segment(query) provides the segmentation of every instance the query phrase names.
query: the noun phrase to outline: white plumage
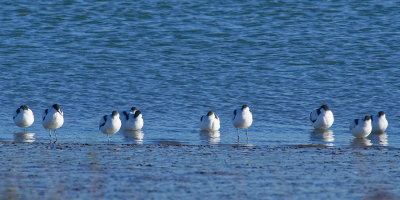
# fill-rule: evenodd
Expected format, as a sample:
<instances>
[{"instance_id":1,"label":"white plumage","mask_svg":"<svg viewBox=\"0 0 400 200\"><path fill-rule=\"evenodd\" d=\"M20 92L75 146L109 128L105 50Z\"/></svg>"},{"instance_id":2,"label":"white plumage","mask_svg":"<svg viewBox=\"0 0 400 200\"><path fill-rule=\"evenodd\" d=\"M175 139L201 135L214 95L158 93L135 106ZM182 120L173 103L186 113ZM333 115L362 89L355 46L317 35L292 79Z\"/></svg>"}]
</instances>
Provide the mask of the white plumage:
<instances>
[{"instance_id":1,"label":"white plumage","mask_svg":"<svg viewBox=\"0 0 400 200\"><path fill-rule=\"evenodd\" d=\"M234 127L237 129L238 139L239 141L239 129L246 129L246 137L248 132L247 128L248 129L252 124L253 120L252 114L249 107L247 105L243 105L241 108L237 109L234 110L233 123Z\"/></svg>"},{"instance_id":2,"label":"white plumage","mask_svg":"<svg viewBox=\"0 0 400 200\"><path fill-rule=\"evenodd\" d=\"M372 132L375 133L384 133L388 126L388 121L387 121L385 113L383 111L379 111L377 115L373 115L371 116L372 124Z\"/></svg>"},{"instance_id":3,"label":"white plumage","mask_svg":"<svg viewBox=\"0 0 400 200\"><path fill-rule=\"evenodd\" d=\"M21 105L15 112L13 118L14 122L17 126L22 128L26 128L32 125L34 121L34 115L32 111L25 105Z\"/></svg>"},{"instance_id":4,"label":"white plumage","mask_svg":"<svg viewBox=\"0 0 400 200\"><path fill-rule=\"evenodd\" d=\"M352 120L352 121L349 128L350 128L351 133L357 138L364 138L368 136L371 132L372 130L371 117L369 116L365 116L364 119L356 119Z\"/></svg>"},{"instance_id":5,"label":"white plumage","mask_svg":"<svg viewBox=\"0 0 400 200\"><path fill-rule=\"evenodd\" d=\"M108 115L104 115L101 119L99 123L99 129L105 134L107 134L108 138L109 143L110 141L109 134L114 134L120 130L121 126L121 121L119 117L119 113L116 111L112 111L112 114Z\"/></svg>"},{"instance_id":6,"label":"white plumage","mask_svg":"<svg viewBox=\"0 0 400 200\"><path fill-rule=\"evenodd\" d=\"M42 124L45 129L50 131L49 132L50 139L51 141L51 130L54 130L55 139L55 143L57 140L56 129L61 128L64 122L63 112L58 104L53 104L52 106L44 111L42 120Z\"/></svg>"},{"instance_id":7,"label":"white plumage","mask_svg":"<svg viewBox=\"0 0 400 200\"><path fill-rule=\"evenodd\" d=\"M216 131L220 129L220 120L218 116L212 111L210 111L206 114L208 115L201 116L200 122L199 126L201 130L208 131Z\"/></svg>"},{"instance_id":8,"label":"white plumage","mask_svg":"<svg viewBox=\"0 0 400 200\"><path fill-rule=\"evenodd\" d=\"M322 105L321 107L312 111L309 116L311 122L312 122L315 129L327 129L331 127L334 122L334 117L332 112L327 105Z\"/></svg>"},{"instance_id":9,"label":"white plumage","mask_svg":"<svg viewBox=\"0 0 400 200\"><path fill-rule=\"evenodd\" d=\"M127 111L123 111L121 117L122 126L122 130L131 131L137 130L141 130L144 124L144 122L142 114L140 110L138 110L134 107L132 107L131 110Z\"/></svg>"}]
</instances>

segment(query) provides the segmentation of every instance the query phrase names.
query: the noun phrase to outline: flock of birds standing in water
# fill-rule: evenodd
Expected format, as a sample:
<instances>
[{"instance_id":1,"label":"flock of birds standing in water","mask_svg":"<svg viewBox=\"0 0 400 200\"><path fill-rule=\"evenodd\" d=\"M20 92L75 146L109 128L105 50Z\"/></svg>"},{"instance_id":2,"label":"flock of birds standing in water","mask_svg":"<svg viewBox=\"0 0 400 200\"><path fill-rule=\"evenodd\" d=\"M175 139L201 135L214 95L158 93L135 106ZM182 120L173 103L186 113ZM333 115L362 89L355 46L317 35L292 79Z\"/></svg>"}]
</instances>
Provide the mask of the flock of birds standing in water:
<instances>
[{"instance_id":1,"label":"flock of birds standing in water","mask_svg":"<svg viewBox=\"0 0 400 200\"><path fill-rule=\"evenodd\" d=\"M101 119L99 125L99 130L108 136L108 142L110 142L110 135L117 133L121 129L125 131L137 131L142 129L144 123L141 111L132 106L131 109L123 112L121 114L116 111L112 111L111 115L104 115ZM366 116L361 119L355 119L350 122L350 132L357 138L366 138L371 132L382 133L388 128L388 122L384 112L380 111L377 115ZM64 122L64 117L61 108L58 104L54 104L49 108L44 110L42 118L42 124L45 129L49 131L50 142L52 142L52 135L54 135L55 139L54 143L57 142L56 130L63 126ZM334 115L327 105L323 105L309 113L309 118L315 129L322 130L330 129L334 122ZM233 125L237 130L237 136L239 142L239 129L246 129L246 136L248 140L248 128L252 125L253 119L249 106L244 105L239 108L234 110L232 119ZM27 128L31 126L34 122L34 115L27 105L21 105L15 112L13 118L14 122L18 127ZM206 115L201 116L199 126L201 131L205 131L212 132L219 131L220 127L220 120L216 113L210 110Z\"/></svg>"}]
</instances>

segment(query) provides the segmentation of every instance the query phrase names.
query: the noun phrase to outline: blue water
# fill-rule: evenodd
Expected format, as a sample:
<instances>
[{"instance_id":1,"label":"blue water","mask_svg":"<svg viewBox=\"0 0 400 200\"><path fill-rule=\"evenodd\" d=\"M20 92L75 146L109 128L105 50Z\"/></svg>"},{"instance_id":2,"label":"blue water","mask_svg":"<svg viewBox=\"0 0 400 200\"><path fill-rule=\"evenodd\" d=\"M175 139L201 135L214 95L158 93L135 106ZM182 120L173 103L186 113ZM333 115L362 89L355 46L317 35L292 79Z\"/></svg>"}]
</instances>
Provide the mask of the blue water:
<instances>
[{"instance_id":1,"label":"blue water","mask_svg":"<svg viewBox=\"0 0 400 200\"><path fill-rule=\"evenodd\" d=\"M27 131L34 133L33 142L48 142L48 133L42 127L40 119L44 110L54 103L60 104L65 114L65 125L58 131L59 143L75 142L80 143L106 143L108 138L97 130L100 118L114 110L122 111L137 106L145 116L144 138L138 141L119 133L112 136L112 143L156 143L167 141L188 144L235 144L237 140L236 131L231 124L232 111L243 104L248 104L253 112L254 122L249 131L249 142L245 140L244 130L241 134L241 143L265 146L281 146L297 144L321 144L331 146L346 146L365 143L371 145L400 147L399 99L400 93L399 75L400 39L400 4L395 1L217 1L198 2L192 1L49 1L5 0L0 3L0 130L1 141L15 141L14 133L21 131L12 121L13 112L22 104L26 104L35 112L36 122ZM386 135L373 137L366 141L353 141L353 137L348 130L350 120L376 113L381 110L385 111L390 124ZM328 104L335 114L335 122L328 137L314 134L307 113L324 103ZM209 138L199 133L198 124L201 115L205 115L209 109L215 111L221 118L221 138Z\"/></svg>"}]
</instances>

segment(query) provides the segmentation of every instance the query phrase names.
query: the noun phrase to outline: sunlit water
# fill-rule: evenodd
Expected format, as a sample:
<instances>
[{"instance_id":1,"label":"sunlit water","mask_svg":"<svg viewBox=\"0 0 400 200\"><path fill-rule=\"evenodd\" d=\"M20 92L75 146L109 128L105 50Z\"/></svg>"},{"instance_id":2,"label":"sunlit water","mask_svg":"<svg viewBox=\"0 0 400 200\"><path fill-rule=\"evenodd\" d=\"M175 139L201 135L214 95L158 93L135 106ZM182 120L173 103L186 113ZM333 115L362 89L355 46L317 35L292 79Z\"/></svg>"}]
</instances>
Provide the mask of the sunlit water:
<instances>
[{"instance_id":1,"label":"sunlit water","mask_svg":"<svg viewBox=\"0 0 400 200\"><path fill-rule=\"evenodd\" d=\"M107 143L107 137L98 131L98 122L102 116L114 110L123 111L135 106L143 112L145 123L142 133L118 133L112 136L112 143L127 143L150 144L168 141L186 144L237 144L237 135L231 121L233 109L247 103L253 112L254 122L249 131L248 142L243 130L240 134L240 143L258 146L281 146L297 144L318 144L330 146L369 145L400 147L399 103L400 89L399 78L400 36L400 21L399 4L394 1L312 1L308 2L284 1L211 1L207 2L185 1L148 1L126 2L90 1L8 1L0 2L1 19L0 40L0 132L1 141L47 142L48 134L41 126L42 111L54 103L60 104L65 114L65 124L58 132L59 143ZM363 141L354 140L348 129L350 120L376 113L383 109L387 114L389 125L386 135L374 135ZM308 113L324 103L328 104L334 112L335 122L329 132L314 132L308 118ZM34 111L36 122L28 129L29 135L19 134L23 130L13 125L12 114L21 104L27 104ZM221 117L221 129L219 135L209 135L199 132L198 125L200 116L206 114L209 109L214 111Z\"/></svg>"}]
</instances>

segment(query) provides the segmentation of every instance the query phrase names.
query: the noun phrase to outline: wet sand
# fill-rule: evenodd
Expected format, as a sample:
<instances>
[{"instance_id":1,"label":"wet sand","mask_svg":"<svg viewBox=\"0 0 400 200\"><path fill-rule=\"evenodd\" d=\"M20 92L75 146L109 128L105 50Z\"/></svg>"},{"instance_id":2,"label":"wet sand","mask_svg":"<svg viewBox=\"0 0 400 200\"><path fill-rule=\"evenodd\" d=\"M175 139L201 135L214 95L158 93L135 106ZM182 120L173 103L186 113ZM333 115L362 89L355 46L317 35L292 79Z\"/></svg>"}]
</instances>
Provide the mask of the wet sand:
<instances>
[{"instance_id":1,"label":"wet sand","mask_svg":"<svg viewBox=\"0 0 400 200\"><path fill-rule=\"evenodd\" d=\"M328 147L316 145L300 145L279 147L234 145L183 145L176 142L144 145L66 144L0 142L0 149L0 179L1 199L199 199L367 199L398 199L400 195L400 185L399 149L388 147Z\"/></svg>"}]
</instances>

